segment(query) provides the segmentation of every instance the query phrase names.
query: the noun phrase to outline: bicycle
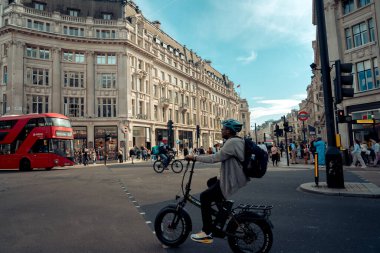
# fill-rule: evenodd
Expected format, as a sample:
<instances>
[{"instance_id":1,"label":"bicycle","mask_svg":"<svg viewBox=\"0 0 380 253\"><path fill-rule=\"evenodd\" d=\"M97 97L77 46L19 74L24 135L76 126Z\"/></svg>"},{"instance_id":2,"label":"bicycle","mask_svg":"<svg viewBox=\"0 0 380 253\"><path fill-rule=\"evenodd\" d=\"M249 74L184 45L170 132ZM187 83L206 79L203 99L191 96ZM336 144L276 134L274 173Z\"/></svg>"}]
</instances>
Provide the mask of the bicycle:
<instances>
[{"instance_id":1,"label":"bicycle","mask_svg":"<svg viewBox=\"0 0 380 253\"><path fill-rule=\"evenodd\" d=\"M178 173L182 172L183 168L183 165L181 161L177 159L174 159L174 154L170 152L168 154L169 163L168 166L170 165L172 170L174 173ZM157 156L157 160L154 162L153 167L154 171L158 173L162 173L165 169L163 162L159 156L158 154Z\"/></svg>"},{"instance_id":2,"label":"bicycle","mask_svg":"<svg viewBox=\"0 0 380 253\"><path fill-rule=\"evenodd\" d=\"M229 245L233 252L237 253L248 252L269 252L273 243L272 223L269 219L273 206L241 204L233 209L233 200L224 200L220 203L215 203L212 207L213 224L214 228L212 233L214 237L223 238L227 237ZM156 235L160 242L169 247L176 247L185 242L192 228L192 222L189 214L185 209L186 202L189 202L200 209L201 202L190 194L192 178L193 177L195 161L193 161L188 181L184 190L184 184L185 176L189 169L190 162L188 162L184 173L181 185L183 197L176 195L176 200L181 199L177 204L171 204L160 210L155 219L154 227Z\"/></svg>"}]
</instances>

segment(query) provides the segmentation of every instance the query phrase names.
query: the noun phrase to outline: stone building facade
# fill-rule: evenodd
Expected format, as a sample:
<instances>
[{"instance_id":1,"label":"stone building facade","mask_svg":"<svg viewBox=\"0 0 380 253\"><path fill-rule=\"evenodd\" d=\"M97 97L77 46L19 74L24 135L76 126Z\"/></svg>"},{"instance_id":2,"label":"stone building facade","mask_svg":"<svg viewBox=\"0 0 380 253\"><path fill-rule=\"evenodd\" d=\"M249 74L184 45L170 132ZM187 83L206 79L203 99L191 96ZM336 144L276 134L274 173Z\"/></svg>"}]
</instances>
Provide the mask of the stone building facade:
<instances>
[{"instance_id":1,"label":"stone building facade","mask_svg":"<svg viewBox=\"0 0 380 253\"><path fill-rule=\"evenodd\" d=\"M345 114L352 116L352 120L363 119L375 119L375 123L367 124L339 123L338 130L342 137L342 146L346 148L352 145L354 139L358 139L362 141L367 137L374 134L380 137L380 84L379 63L380 13L380 2L376 0L324 0L329 58L332 65L337 59L344 63L353 63L353 69L352 71L354 79L353 85L355 93L353 98L344 98L343 102L337 105L337 109L344 110ZM316 75L314 81L317 87L322 85L319 77ZM333 65L332 67L331 76L333 80L336 75ZM317 67L320 66L319 54L315 60ZM315 48L318 55L319 53L318 42L314 42ZM313 13L313 24L317 25L315 12Z\"/></svg>"},{"instance_id":2,"label":"stone building facade","mask_svg":"<svg viewBox=\"0 0 380 253\"><path fill-rule=\"evenodd\" d=\"M145 18L133 1L99 0L72 1L68 0L0 0L0 77L0 96L1 114L16 114L54 112L65 114L71 118L75 133L75 148L79 149L85 146L95 149L102 154L105 143L105 134L111 134L111 140L109 144L110 157L116 156L117 150L121 147L125 152L134 145L149 147L155 145L158 134L167 140L167 121L171 119L174 123L174 142L179 150L185 146L196 147L195 129L198 124L201 130L199 146L209 147L222 140L220 132L220 121L227 118L245 119L249 131L249 112L246 100L243 106L231 80L211 66L211 61L203 59L194 52L179 43L162 30L158 21L151 22Z\"/></svg>"}]
</instances>

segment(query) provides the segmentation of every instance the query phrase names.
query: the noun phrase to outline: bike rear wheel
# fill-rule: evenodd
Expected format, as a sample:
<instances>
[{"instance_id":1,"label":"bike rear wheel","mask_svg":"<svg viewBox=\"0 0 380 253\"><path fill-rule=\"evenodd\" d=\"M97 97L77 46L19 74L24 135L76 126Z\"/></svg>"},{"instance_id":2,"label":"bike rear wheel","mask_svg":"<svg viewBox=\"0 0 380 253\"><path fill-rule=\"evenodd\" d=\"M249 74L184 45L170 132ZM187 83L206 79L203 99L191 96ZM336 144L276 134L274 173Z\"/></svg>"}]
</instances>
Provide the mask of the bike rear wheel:
<instances>
[{"instance_id":1,"label":"bike rear wheel","mask_svg":"<svg viewBox=\"0 0 380 253\"><path fill-rule=\"evenodd\" d=\"M231 219L227 227L228 241L230 247L234 253L253 252L260 252L264 253L269 252L273 243L273 236L272 232L271 227L267 221L263 219L258 218L257 214L250 212L246 212L236 215L235 218L237 220Z\"/></svg>"},{"instance_id":2,"label":"bike rear wheel","mask_svg":"<svg viewBox=\"0 0 380 253\"><path fill-rule=\"evenodd\" d=\"M153 165L153 167L154 171L158 173L162 173L164 170L165 169L164 166L163 162L160 160L156 160Z\"/></svg>"},{"instance_id":3,"label":"bike rear wheel","mask_svg":"<svg viewBox=\"0 0 380 253\"><path fill-rule=\"evenodd\" d=\"M167 246L174 247L178 246L184 242L187 238L192 228L191 220L189 215L184 210L177 211L176 206L169 206L164 208L158 213L156 217L154 226L156 235L160 242Z\"/></svg>"},{"instance_id":4,"label":"bike rear wheel","mask_svg":"<svg viewBox=\"0 0 380 253\"><path fill-rule=\"evenodd\" d=\"M173 172L178 173L182 172L183 168L183 166L182 162L178 160L174 160L172 164L171 163L171 168Z\"/></svg>"}]
</instances>

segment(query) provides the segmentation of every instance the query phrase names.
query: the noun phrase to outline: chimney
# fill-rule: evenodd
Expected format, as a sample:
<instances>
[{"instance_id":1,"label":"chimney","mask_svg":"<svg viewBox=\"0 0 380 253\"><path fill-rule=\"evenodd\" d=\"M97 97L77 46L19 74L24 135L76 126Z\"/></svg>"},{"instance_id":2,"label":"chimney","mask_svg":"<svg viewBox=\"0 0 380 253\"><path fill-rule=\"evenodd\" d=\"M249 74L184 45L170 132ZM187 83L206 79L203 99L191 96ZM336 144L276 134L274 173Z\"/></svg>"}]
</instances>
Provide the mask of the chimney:
<instances>
[{"instance_id":1,"label":"chimney","mask_svg":"<svg viewBox=\"0 0 380 253\"><path fill-rule=\"evenodd\" d=\"M160 21L156 20L151 23L158 29L160 29L160 25L161 25Z\"/></svg>"}]
</instances>

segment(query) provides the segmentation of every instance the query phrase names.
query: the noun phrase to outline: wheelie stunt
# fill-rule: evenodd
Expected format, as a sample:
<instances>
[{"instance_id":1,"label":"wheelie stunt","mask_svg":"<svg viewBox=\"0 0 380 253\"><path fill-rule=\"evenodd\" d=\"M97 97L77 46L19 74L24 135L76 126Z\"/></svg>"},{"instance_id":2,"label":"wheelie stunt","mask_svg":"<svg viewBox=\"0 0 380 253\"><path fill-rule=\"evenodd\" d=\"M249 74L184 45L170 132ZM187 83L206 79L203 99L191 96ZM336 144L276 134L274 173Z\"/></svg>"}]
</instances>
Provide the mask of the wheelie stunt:
<instances>
[{"instance_id":1,"label":"wheelie stunt","mask_svg":"<svg viewBox=\"0 0 380 253\"><path fill-rule=\"evenodd\" d=\"M213 237L228 238L228 242L233 252L269 252L273 242L272 225L269 220L269 216L271 212L272 206L259 206L247 204L241 204L233 209L233 201L226 199L231 195L247 184L250 179L244 169L247 150L247 141L235 135L242 130L242 124L234 119L230 119L222 122L222 137L226 140L220 151L215 154L210 155L198 156L189 155L185 157L189 161L185 171L182 183L183 198L175 205L170 205L162 209L157 215L155 222L155 229L156 235L161 242L168 246L177 246L183 243L187 238L192 228L191 218L184 208L187 201L196 206L201 208L203 225L202 230L198 233L191 235L191 239L200 243L213 243ZM194 169L195 161L210 163L221 162L220 178L215 177L208 180L207 184L208 188L200 196L200 201L194 198L190 193L191 183ZM267 156L262 157L259 153L252 153L253 160L256 154L255 167L265 166L266 171ZM185 176L189 169L189 162L193 161L192 166L186 187L183 186ZM258 158L262 158L266 161L258 161Z\"/></svg>"}]
</instances>

